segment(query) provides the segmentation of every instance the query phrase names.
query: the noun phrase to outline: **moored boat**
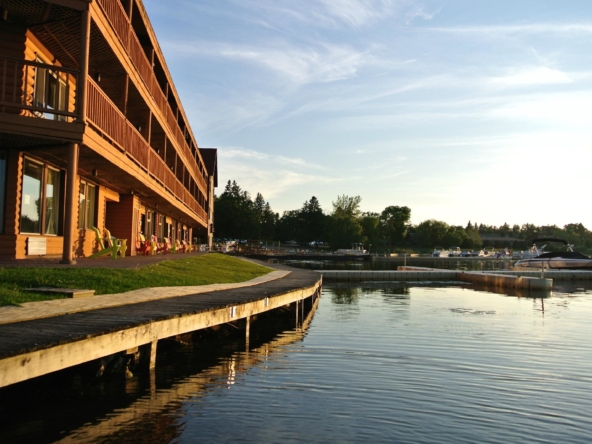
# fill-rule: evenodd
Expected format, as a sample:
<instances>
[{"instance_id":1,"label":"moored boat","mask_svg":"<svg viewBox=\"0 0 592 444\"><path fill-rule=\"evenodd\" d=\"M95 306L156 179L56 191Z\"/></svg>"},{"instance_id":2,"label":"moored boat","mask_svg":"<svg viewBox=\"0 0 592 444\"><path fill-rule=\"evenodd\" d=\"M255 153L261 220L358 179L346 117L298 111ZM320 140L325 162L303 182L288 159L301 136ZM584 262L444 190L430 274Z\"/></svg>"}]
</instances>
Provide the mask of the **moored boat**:
<instances>
[{"instance_id":1,"label":"moored boat","mask_svg":"<svg viewBox=\"0 0 592 444\"><path fill-rule=\"evenodd\" d=\"M449 251L440 246L436 246L433 251L432 253L432 257L448 257Z\"/></svg>"},{"instance_id":2,"label":"moored boat","mask_svg":"<svg viewBox=\"0 0 592 444\"><path fill-rule=\"evenodd\" d=\"M340 255L357 257L360 256L367 256L368 254L367 250L364 249L363 244L352 244L352 248L348 249L340 249L336 250L334 254Z\"/></svg>"},{"instance_id":3,"label":"moored boat","mask_svg":"<svg viewBox=\"0 0 592 444\"><path fill-rule=\"evenodd\" d=\"M538 238L533 240L533 245L530 250L530 257L517 261L515 267L520 268L553 269L592 269L592 258L581 253L573 251L573 246L563 239L551 238ZM543 252L546 245L542 247L537 247L537 243L548 242L558 242L563 244L567 247L566 251L555 251Z\"/></svg>"}]
</instances>

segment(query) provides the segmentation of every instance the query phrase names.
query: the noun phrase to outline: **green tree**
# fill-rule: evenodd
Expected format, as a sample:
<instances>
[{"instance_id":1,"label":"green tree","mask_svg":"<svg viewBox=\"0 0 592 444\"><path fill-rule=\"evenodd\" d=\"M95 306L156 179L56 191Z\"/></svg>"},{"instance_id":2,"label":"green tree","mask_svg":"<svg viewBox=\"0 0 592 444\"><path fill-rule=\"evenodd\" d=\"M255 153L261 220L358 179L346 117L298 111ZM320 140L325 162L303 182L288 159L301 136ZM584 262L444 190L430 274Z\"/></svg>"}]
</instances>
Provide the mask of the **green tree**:
<instances>
[{"instance_id":1,"label":"green tree","mask_svg":"<svg viewBox=\"0 0 592 444\"><path fill-rule=\"evenodd\" d=\"M361 197L359 196L350 197L346 195L340 195L335 202L332 202L333 210L332 217L349 218L358 218L361 214L360 205L361 201Z\"/></svg>"},{"instance_id":2,"label":"green tree","mask_svg":"<svg viewBox=\"0 0 592 444\"><path fill-rule=\"evenodd\" d=\"M277 223L277 229L276 231L277 239L284 242L293 240L300 241L302 237L300 215L298 210L292 210L288 211L284 211L283 215L279 219Z\"/></svg>"},{"instance_id":3,"label":"green tree","mask_svg":"<svg viewBox=\"0 0 592 444\"><path fill-rule=\"evenodd\" d=\"M409 222L411 215L411 209L405 206L401 207L397 206L387 206L382 212L379 218L382 235L386 242L390 244L401 243L407 234L407 231L409 227Z\"/></svg>"},{"instance_id":4,"label":"green tree","mask_svg":"<svg viewBox=\"0 0 592 444\"><path fill-rule=\"evenodd\" d=\"M267 202L263 210L260 223L261 227L261 237L264 239L271 240L275 239L276 235L276 226L279 218L279 214L273 212L270 206L269 202Z\"/></svg>"},{"instance_id":5,"label":"green tree","mask_svg":"<svg viewBox=\"0 0 592 444\"><path fill-rule=\"evenodd\" d=\"M223 192L220 196L216 196L214 204L215 222L215 229L216 237L223 238L248 238L252 239L259 238L260 234L260 216L255 209L254 202L251 200L249 192L240 188L236 181L228 181Z\"/></svg>"},{"instance_id":6,"label":"green tree","mask_svg":"<svg viewBox=\"0 0 592 444\"><path fill-rule=\"evenodd\" d=\"M299 215L301 222L301 231L303 238L300 240L307 242L323 240L326 222L326 216L325 216L318 200L315 196L312 196L310 200L305 202L304 203Z\"/></svg>"},{"instance_id":7,"label":"green tree","mask_svg":"<svg viewBox=\"0 0 592 444\"><path fill-rule=\"evenodd\" d=\"M442 221L438 221L434 219L429 219L418 224L415 230L416 234L416 239L419 245L427 247L444 246L449 247L447 238L446 237L448 233L449 225Z\"/></svg>"},{"instance_id":8,"label":"green tree","mask_svg":"<svg viewBox=\"0 0 592 444\"><path fill-rule=\"evenodd\" d=\"M342 194L333 204L333 212L330 217L329 222L329 242L332 248L351 248L352 243L363 243L365 239L363 235L363 230L360 221L361 210L360 210L361 196L350 197Z\"/></svg>"},{"instance_id":9,"label":"green tree","mask_svg":"<svg viewBox=\"0 0 592 444\"><path fill-rule=\"evenodd\" d=\"M374 250L380 246L382 242L380 228L380 222L378 213L364 213L360 219L360 223L362 227L362 235L366 240L368 244L368 248L370 251L370 246L372 246Z\"/></svg>"},{"instance_id":10,"label":"green tree","mask_svg":"<svg viewBox=\"0 0 592 444\"><path fill-rule=\"evenodd\" d=\"M472 249L481 247L483 243L480 235L478 230L476 228L472 227L465 230L467 236L469 240L468 241L466 247Z\"/></svg>"}]
</instances>

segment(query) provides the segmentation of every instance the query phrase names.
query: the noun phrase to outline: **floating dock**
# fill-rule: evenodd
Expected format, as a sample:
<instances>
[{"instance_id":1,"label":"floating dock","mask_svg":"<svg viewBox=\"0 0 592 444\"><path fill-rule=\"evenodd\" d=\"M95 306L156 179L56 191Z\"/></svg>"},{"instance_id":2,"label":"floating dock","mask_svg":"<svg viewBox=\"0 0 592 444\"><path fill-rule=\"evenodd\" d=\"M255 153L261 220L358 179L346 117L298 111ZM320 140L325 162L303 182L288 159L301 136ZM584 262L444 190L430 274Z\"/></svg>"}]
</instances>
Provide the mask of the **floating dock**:
<instances>
[{"instance_id":1,"label":"floating dock","mask_svg":"<svg viewBox=\"0 0 592 444\"><path fill-rule=\"evenodd\" d=\"M385 270L318 270L325 280L351 281L356 282L376 280L405 282L412 281L458 281L479 284L499 288L507 288L523 290L542 290L551 291L554 279L561 280L592 280L592 272L586 271L550 271L542 273L541 271L474 271L446 270L418 267L398 267L397 271Z\"/></svg>"}]
</instances>

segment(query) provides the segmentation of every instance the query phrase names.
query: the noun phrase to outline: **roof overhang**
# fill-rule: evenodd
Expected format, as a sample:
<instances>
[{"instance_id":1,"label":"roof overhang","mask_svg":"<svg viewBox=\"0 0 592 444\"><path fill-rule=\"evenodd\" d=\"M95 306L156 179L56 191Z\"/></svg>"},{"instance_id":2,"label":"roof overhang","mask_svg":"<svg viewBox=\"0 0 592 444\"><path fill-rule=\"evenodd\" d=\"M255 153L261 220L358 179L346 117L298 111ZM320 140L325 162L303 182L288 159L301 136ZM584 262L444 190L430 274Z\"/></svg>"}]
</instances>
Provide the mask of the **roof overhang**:
<instances>
[{"instance_id":1,"label":"roof overhang","mask_svg":"<svg viewBox=\"0 0 592 444\"><path fill-rule=\"evenodd\" d=\"M206 167L209 176L214 176L214 187L218 187L218 182L217 159L217 148L199 148L200 153Z\"/></svg>"}]
</instances>

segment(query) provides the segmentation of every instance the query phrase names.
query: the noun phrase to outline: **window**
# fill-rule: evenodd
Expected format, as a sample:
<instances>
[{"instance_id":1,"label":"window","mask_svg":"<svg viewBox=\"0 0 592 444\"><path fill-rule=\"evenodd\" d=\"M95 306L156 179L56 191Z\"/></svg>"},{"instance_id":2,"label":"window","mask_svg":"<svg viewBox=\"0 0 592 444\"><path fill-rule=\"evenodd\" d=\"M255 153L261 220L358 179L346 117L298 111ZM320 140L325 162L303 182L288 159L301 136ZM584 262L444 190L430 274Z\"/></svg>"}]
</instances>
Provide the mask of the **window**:
<instances>
[{"instance_id":1,"label":"window","mask_svg":"<svg viewBox=\"0 0 592 444\"><path fill-rule=\"evenodd\" d=\"M58 235L61 231L62 211L63 207L62 202L62 173L58 170L41 163L25 158L24 163L21 202L21 216L20 233Z\"/></svg>"},{"instance_id":2,"label":"window","mask_svg":"<svg viewBox=\"0 0 592 444\"><path fill-rule=\"evenodd\" d=\"M6 183L6 178L7 152L0 152L0 234L4 233L4 225L5 205Z\"/></svg>"},{"instance_id":3,"label":"window","mask_svg":"<svg viewBox=\"0 0 592 444\"><path fill-rule=\"evenodd\" d=\"M161 239L165 237L165 220L164 215L160 214L157 214L157 225L156 229L157 233L156 233L158 238Z\"/></svg>"},{"instance_id":4,"label":"window","mask_svg":"<svg viewBox=\"0 0 592 444\"><path fill-rule=\"evenodd\" d=\"M147 236L151 236L155 234L154 224L155 222L155 215L154 211L146 210L145 223L145 229L144 234Z\"/></svg>"},{"instance_id":5,"label":"window","mask_svg":"<svg viewBox=\"0 0 592 444\"><path fill-rule=\"evenodd\" d=\"M57 235L59 231L61 203L62 188L61 183L61 176L60 171L51 168L47 168L47 179L45 189L45 234Z\"/></svg>"},{"instance_id":6,"label":"window","mask_svg":"<svg viewBox=\"0 0 592 444\"><path fill-rule=\"evenodd\" d=\"M96 189L96 185L81 180L80 185L79 202L79 206L78 229L92 229L96 224L96 208L97 202Z\"/></svg>"},{"instance_id":7,"label":"window","mask_svg":"<svg viewBox=\"0 0 592 444\"><path fill-rule=\"evenodd\" d=\"M65 81L59 78L58 73L48 68L36 67L35 74L35 80L33 100L33 106L43 108L49 111L54 110L63 111L67 111L67 101L68 89ZM48 119L63 120L67 120L67 116L58 115L48 112L38 112L37 115ZM37 57L37 63L43 63L45 62Z\"/></svg>"}]
</instances>

